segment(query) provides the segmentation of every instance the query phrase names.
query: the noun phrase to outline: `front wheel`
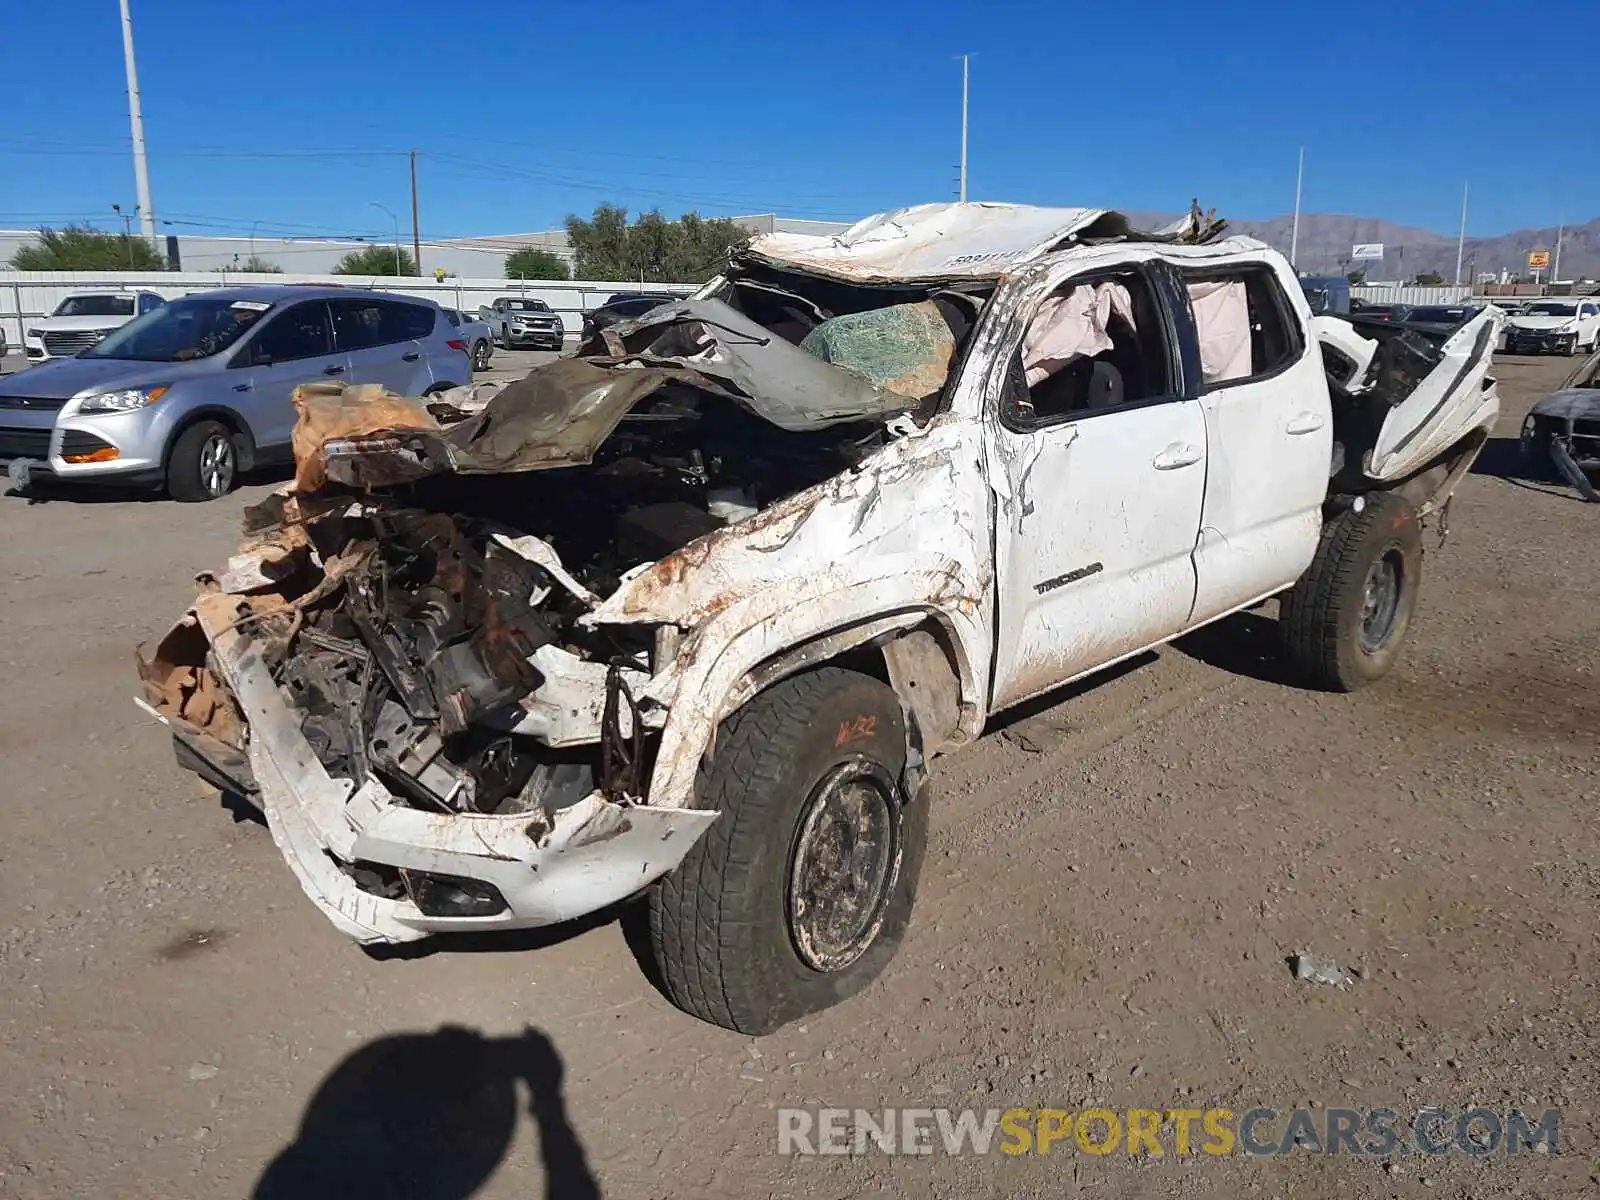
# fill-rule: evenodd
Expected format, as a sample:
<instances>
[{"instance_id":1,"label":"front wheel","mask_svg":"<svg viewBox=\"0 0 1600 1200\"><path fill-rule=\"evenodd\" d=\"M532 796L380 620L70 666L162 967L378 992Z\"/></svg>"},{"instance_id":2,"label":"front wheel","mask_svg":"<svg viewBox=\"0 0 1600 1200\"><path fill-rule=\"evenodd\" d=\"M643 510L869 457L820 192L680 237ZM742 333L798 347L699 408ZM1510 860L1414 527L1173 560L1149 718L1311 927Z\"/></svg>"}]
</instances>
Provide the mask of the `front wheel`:
<instances>
[{"instance_id":1,"label":"front wheel","mask_svg":"<svg viewBox=\"0 0 1600 1200\"><path fill-rule=\"evenodd\" d=\"M181 502L200 502L216 499L227 494L234 485L238 462L238 449L230 429L215 421L200 421L184 430L173 445L167 468L167 491L172 498Z\"/></svg>"},{"instance_id":2,"label":"front wheel","mask_svg":"<svg viewBox=\"0 0 1600 1200\"><path fill-rule=\"evenodd\" d=\"M755 1035L835 1004L865 988L885 969L907 928L926 844L927 796L906 797L901 780L906 754L905 723L896 693L874 678L831 666L778 682L724 722L698 784L700 804L721 814L679 866L650 892L651 949L670 999L689 1013L724 1028Z\"/></svg>"},{"instance_id":3,"label":"front wheel","mask_svg":"<svg viewBox=\"0 0 1600 1200\"><path fill-rule=\"evenodd\" d=\"M1326 521L1313 564L1282 600L1280 629L1287 652L1313 685L1332 691L1350 692L1384 677L1397 660L1416 603L1422 563L1420 530L1414 509L1400 497L1386 493L1363 497L1360 510L1350 509Z\"/></svg>"}]
</instances>

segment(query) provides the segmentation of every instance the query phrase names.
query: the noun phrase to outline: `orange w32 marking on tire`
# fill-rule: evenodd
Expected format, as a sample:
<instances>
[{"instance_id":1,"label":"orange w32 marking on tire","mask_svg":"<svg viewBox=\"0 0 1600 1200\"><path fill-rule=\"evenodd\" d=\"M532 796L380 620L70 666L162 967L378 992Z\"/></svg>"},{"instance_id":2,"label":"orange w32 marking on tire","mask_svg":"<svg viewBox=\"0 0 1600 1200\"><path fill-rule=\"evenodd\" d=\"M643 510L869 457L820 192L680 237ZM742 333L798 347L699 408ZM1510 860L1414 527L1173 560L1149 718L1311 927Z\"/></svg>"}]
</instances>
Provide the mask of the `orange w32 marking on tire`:
<instances>
[{"instance_id":1,"label":"orange w32 marking on tire","mask_svg":"<svg viewBox=\"0 0 1600 1200\"><path fill-rule=\"evenodd\" d=\"M836 748L841 747L851 742L875 736L877 719L876 715L865 714L841 721L836 735L835 744Z\"/></svg>"}]
</instances>

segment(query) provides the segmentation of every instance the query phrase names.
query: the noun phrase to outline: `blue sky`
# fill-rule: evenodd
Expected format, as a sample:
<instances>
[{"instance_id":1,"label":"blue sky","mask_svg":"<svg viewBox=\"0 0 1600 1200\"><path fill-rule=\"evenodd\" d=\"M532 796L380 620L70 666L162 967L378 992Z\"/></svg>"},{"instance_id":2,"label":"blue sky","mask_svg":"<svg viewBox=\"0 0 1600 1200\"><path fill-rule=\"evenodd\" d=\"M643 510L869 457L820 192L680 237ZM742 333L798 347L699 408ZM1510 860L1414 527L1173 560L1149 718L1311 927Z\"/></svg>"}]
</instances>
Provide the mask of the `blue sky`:
<instances>
[{"instance_id":1,"label":"blue sky","mask_svg":"<svg viewBox=\"0 0 1600 1200\"><path fill-rule=\"evenodd\" d=\"M954 197L959 145L960 53L972 52L971 198L1177 211L1193 196L1235 218L1266 218L1291 209L1297 148L1307 146L1305 211L1355 213L1453 234L1464 180L1471 180L1471 235L1600 216L1600 115L1550 63L1566 32L1587 39L1596 28L1591 5L1555 0L1537 6L1536 28L1514 26L1515 7L1479 0L1442 4L1344 0L1337 6L1242 0L1211 6L1168 0L1089 5L965 1L692 3L363 0L132 0L155 207L164 233L390 234L389 207L409 234L408 148L418 148L424 237L519 232L545 228L601 202L723 215L768 211L841 220L900 205ZM0 83L0 228L84 220L115 224L110 203L135 204L116 0L57 0L16 9L7 19Z\"/></svg>"}]
</instances>

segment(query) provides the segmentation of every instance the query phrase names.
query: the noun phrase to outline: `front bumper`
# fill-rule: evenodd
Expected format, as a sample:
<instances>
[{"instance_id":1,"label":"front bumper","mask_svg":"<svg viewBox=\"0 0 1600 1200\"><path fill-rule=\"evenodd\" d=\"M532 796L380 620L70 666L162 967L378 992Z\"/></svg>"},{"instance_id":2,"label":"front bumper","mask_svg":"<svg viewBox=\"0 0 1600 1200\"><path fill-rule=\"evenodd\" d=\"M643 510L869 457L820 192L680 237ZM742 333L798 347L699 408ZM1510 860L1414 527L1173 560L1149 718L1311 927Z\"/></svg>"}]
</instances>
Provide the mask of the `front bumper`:
<instances>
[{"instance_id":1,"label":"front bumper","mask_svg":"<svg viewBox=\"0 0 1600 1200\"><path fill-rule=\"evenodd\" d=\"M1556 334L1539 334L1523 332L1508 331L1505 340L1505 352L1518 354L1555 353L1570 353L1576 348L1577 336L1576 332Z\"/></svg>"},{"instance_id":2,"label":"front bumper","mask_svg":"<svg viewBox=\"0 0 1600 1200\"><path fill-rule=\"evenodd\" d=\"M548 346L554 348L560 348L564 341L564 330L559 327L554 328L510 328L507 332L508 339L515 345Z\"/></svg>"},{"instance_id":3,"label":"front bumper","mask_svg":"<svg viewBox=\"0 0 1600 1200\"><path fill-rule=\"evenodd\" d=\"M80 417L46 410L34 412L0 408L0 474L7 474L15 485L33 476L46 476L65 482L107 481L121 483L160 478L164 470L165 435L154 410Z\"/></svg>"},{"instance_id":4,"label":"front bumper","mask_svg":"<svg viewBox=\"0 0 1600 1200\"><path fill-rule=\"evenodd\" d=\"M244 713L250 732L249 763L273 837L306 894L340 931L362 943L412 941L432 933L537 927L574 919L630 897L674 868L719 814L710 811L616 804L597 792L551 816L540 812L497 816L434 813L403 806L375 779L360 785L330 776L317 758L254 644L229 626L237 599L221 595L201 598L194 617L210 638L217 665ZM499 912L486 916L442 916L425 914L412 898L392 899L362 889L340 865L370 864L490 884L506 902Z\"/></svg>"}]
</instances>

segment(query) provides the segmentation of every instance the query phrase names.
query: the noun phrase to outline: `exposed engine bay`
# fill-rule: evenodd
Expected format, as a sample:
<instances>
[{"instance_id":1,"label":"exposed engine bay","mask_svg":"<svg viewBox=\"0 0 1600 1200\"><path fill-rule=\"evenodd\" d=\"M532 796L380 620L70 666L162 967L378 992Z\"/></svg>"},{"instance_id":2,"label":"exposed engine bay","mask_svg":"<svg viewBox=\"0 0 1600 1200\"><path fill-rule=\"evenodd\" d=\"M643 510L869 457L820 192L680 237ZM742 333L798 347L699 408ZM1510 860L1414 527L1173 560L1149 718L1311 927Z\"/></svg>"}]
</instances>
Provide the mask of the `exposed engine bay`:
<instances>
[{"instance_id":1,"label":"exposed engine bay","mask_svg":"<svg viewBox=\"0 0 1600 1200\"><path fill-rule=\"evenodd\" d=\"M553 814L597 790L619 801L639 798L650 768L650 731L665 715L634 694L664 662L650 627L584 624L581 619L639 570L862 462L892 438L892 424L934 409L979 302L970 296L817 284L815 300L753 278L727 284L724 300L690 301L606 331L584 358L565 360L496 391L485 404L476 388L421 401L333 385L301 389L296 486L247 512L248 541L228 577L210 586L246 596L248 627L324 769L354 787L374 777L402 804L438 814ZM243 789L245 722L231 718L205 663L165 642L142 672L155 710L189 724L192 748ZM903 323L907 311L931 329L927 339L873 336L878 313ZM547 463L517 460L545 426L571 438ZM188 705L202 689L208 699L200 722ZM758 392L749 375L785 381ZM735 363L715 361L732 345Z\"/></svg>"}]
</instances>

